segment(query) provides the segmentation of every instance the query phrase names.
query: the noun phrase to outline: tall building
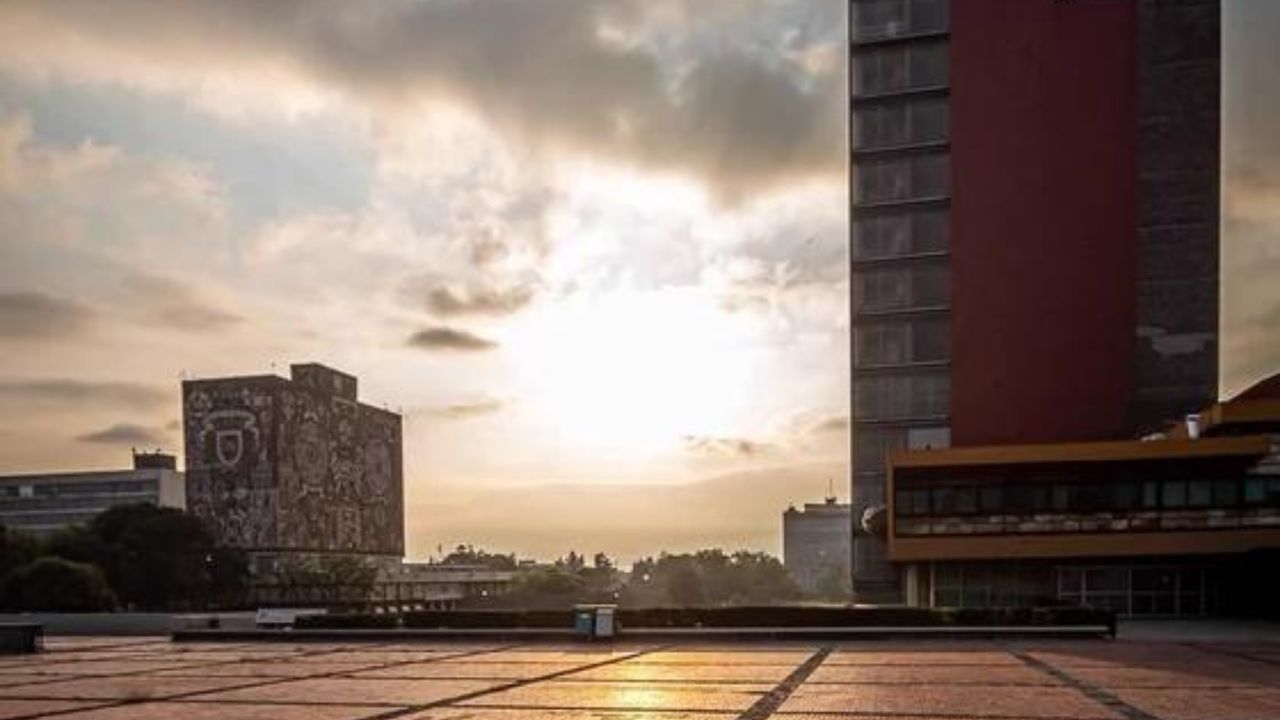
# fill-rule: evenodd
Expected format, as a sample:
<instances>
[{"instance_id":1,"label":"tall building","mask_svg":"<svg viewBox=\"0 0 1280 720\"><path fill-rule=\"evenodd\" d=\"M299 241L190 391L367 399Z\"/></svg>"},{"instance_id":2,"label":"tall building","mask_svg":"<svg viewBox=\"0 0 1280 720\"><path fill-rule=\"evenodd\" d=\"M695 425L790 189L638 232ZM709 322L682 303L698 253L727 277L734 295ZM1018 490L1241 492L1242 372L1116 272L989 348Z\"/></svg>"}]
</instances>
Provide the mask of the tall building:
<instances>
[{"instance_id":1,"label":"tall building","mask_svg":"<svg viewBox=\"0 0 1280 720\"><path fill-rule=\"evenodd\" d=\"M188 510L206 521L220 544L248 550L255 571L269 571L280 558L312 558L325 555L355 555L399 560L404 550L401 416L357 401L357 378L317 364L292 365L290 379L269 375L193 380L182 383Z\"/></svg>"},{"instance_id":2,"label":"tall building","mask_svg":"<svg viewBox=\"0 0 1280 720\"><path fill-rule=\"evenodd\" d=\"M835 497L827 497L823 503L806 503L800 511L791 506L783 515L783 564L802 591L816 593L839 588L842 594L847 591L851 557L850 518L850 505L836 502Z\"/></svg>"},{"instance_id":3,"label":"tall building","mask_svg":"<svg viewBox=\"0 0 1280 720\"><path fill-rule=\"evenodd\" d=\"M898 600L901 582L882 541L863 526L885 506L886 454L894 450L1002 444L1098 441L1133 437L1217 399L1218 305L1219 0L850 0L852 349L854 585L861 598Z\"/></svg>"},{"instance_id":4,"label":"tall building","mask_svg":"<svg viewBox=\"0 0 1280 720\"><path fill-rule=\"evenodd\" d=\"M176 471L176 460L174 456L161 453L135 453L133 457L133 469L0 476L0 525L42 535L77 524L86 524L100 513L114 506L143 503L180 509L185 507L185 485L182 473Z\"/></svg>"}]
</instances>

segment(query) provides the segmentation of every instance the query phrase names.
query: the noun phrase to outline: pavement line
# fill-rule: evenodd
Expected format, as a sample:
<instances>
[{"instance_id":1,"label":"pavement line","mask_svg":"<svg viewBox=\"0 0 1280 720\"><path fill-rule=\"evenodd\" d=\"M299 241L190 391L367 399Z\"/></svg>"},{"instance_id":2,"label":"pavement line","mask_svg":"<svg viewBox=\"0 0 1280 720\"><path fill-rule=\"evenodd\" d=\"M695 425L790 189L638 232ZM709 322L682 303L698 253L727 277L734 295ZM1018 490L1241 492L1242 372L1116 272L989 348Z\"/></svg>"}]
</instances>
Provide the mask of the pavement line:
<instances>
[{"instance_id":1,"label":"pavement line","mask_svg":"<svg viewBox=\"0 0 1280 720\"><path fill-rule=\"evenodd\" d=\"M111 708L119 706L159 702L175 702L210 694L256 688L303 680L328 678L342 676L351 671L344 670L299 677L270 677L261 681L171 695L141 699L119 699L39 697L5 698L19 700L58 700L106 703L89 708L78 708L16 717L11 720L52 717L78 712ZM406 664L440 661L514 649L527 643L515 643L497 647L456 653L425 659L421 658L387 662L367 669L384 669ZM74 680L97 679L143 675L153 671L133 671L109 675L79 676L70 675L61 676L60 680ZM351 647L340 647L300 653L305 656L319 656L330 653L351 652ZM212 661L208 666L244 662L244 660ZM375 649L396 644L387 642L369 646ZM31 685L46 685L50 682L36 682ZM208 700L211 704L217 700Z\"/></svg>"},{"instance_id":2,"label":"pavement line","mask_svg":"<svg viewBox=\"0 0 1280 720\"><path fill-rule=\"evenodd\" d=\"M779 708L790 696L822 663L833 651L833 647L826 646L821 648L801 664L772 690L764 695L739 716L737 720L765 720L774 714Z\"/></svg>"},{"instance_id":3,"label":"pavement line","mask_svg":"<svg viewBox=\"0 0 1280 720\"><path fill-rule=\"evenodd\" d=\"M1106 707L1117 712L1128 720L1162 720L1157 716L1125 702L1115 695L1105 690L1078 678L1057 667L1032 656L1024 651L1011 650L1007 651L1028 666L1051 676Z\"/></svg>"},{"instance_id":4,"label":"pavement line","mask_svg":"<svg viewBox=\"0 0 1280 720\"><path fill-rule=\"evenodd\" d=\"M571 674L628 661L658 651L668 649L672 645L661 645L590 664L562 670L531 678L515 680L509 683L432 702L403 708L372 716L364 720L387 720L421 712L425 710L466 701L539 682L554 680Z\"/></svg>"},{"instance_id":5,"label":"pavement line","mask_svg":"<svg viewBox=\"0 0 1280 720\"><path fill-rule=\"evenodd\" d=\"M1197 643L1187 643L1186 646L1203 652L1241 659L1264 664L1273 665L1280 665L1280 660L1276 660L1260 656L1255 655L1249 652L1229 649L1207 644Z\"/></svg>"}]
</instances>

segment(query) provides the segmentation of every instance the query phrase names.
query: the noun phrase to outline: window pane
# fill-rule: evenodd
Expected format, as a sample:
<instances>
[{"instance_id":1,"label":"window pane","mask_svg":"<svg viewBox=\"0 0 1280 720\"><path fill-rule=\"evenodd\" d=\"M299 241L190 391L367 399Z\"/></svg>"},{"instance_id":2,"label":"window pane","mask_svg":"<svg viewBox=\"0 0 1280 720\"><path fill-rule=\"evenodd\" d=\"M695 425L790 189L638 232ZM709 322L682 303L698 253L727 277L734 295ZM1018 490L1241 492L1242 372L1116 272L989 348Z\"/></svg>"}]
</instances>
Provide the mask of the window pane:
<instances>
[{"instance_id":1,"label":"window pane","mask_svg":"<svg viewBox=\"0 0 1280 720\"><path fill-rule=\"evenodd\" d=\"M1214 482L1213 487L1213 505L1216 507L1231 507L1237 505L1239 501L1239 484L1235 479L1229 480L1219 480Z\"/></svg>"},{"instance_id":2,"label":"window pane","mask_svg":"<svg viewBox=\"0 0 1280 720\"><path fill-rule=\"evenodd\" d=\"M1185 507L1187 503L1187 483L1184 481L1169 481L1164 484L1163 491L1163 504L1165 507L1176 508Z\"/></svg>"},{"instance_id":3,"label":"window pane","mask_svg":"<svg viewBox=\"0 0 1280 720\"><path fill-rule=\"evenodd\" d=\"M1188 490L1187 505L1194 507L1209 507L1212 503L1212 482L1207 480L1198 480L1189 482Z\"/></svg>"}]
</instances>

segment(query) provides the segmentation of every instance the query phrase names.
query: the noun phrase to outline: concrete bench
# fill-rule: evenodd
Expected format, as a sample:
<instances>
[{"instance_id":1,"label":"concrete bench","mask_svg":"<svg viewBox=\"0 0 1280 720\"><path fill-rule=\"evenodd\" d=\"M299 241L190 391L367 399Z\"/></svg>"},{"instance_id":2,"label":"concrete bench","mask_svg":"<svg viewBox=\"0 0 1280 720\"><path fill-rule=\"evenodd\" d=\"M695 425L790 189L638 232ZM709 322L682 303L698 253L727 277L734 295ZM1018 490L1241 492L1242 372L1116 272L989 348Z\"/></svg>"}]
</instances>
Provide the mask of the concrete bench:
<instances>
[{"instance_id":1,"label":"concrete bench","mask_svg":"<svg viewBox=\"0 0 1280 720\"><path fill-rule=\"evenodd\" d=\"M43 647L43 625L36 623L0 623L0 654L29 654L39 652Z\"/></svg>"}]
</instances>

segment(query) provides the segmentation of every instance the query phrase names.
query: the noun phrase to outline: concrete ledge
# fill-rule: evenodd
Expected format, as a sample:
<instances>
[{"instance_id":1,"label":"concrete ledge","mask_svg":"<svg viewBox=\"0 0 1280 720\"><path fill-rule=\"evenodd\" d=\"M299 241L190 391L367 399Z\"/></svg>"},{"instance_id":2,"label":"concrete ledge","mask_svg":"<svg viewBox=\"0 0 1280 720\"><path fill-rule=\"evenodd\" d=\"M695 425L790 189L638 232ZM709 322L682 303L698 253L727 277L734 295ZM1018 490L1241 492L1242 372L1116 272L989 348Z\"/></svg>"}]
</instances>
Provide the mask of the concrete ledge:
<instances>
[{"instance_id":1,"label":"concrete ledge","mask_svg":"<svg viewBox=\"0 0 1280 720\"><path fill-rule=\"evenodd\" d=\"M851 640L896 638L901 639L996 638L1007 639L1030 638L1100 638L1112 636L1109 626L1092 626L954 627L770 627L752 628L625 628L620 631L618 639L724 640L805 639ZM545 628L354 629L266 629L256 630L190 629L174 631L172 639L178 642L209 641L307 641L472 640L585 641L584 637L571 629Z\"/></svg>"}]
</instances>

